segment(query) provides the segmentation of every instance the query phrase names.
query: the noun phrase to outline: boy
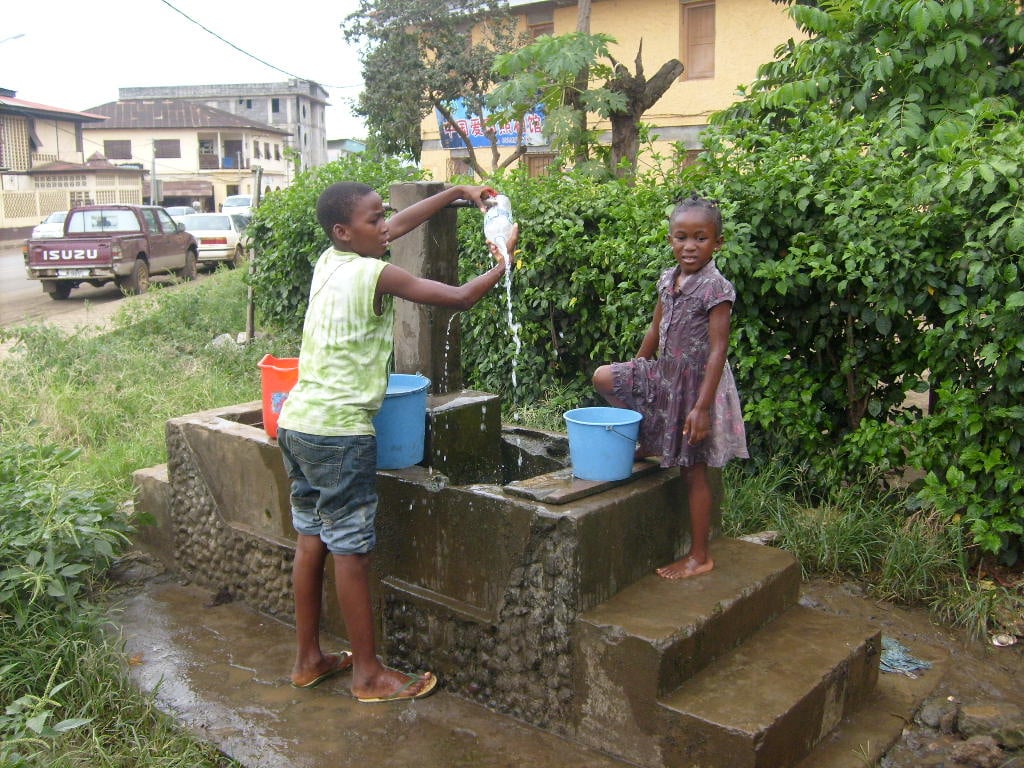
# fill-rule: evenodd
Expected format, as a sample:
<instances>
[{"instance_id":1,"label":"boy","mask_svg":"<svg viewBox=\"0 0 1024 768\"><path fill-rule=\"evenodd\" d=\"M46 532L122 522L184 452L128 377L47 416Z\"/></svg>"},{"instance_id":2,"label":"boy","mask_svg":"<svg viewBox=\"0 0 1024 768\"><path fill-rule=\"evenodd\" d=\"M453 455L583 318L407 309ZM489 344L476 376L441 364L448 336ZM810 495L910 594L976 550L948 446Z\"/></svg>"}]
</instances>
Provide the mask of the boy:
<instances>
[{"instance_id":1,"label":"boy","mask_svg":"<svg viewBox=\"0 0 1024 768\"><path fill-rule=\"evenodd\" d=\"M482 209L487 187L452 186L386 219L382 199L370 186L346 181L329 186L318 198L317 219L334 245L322 254L314 269L301 344L298 379L280 413L278 441L291 484L292 520L298 534L293 570L293 584L296 612L297 652L291 675L292 686L309 688L351 667L353 695L361 702L399 701L427 696L438 683L432 672L409 675L384 666L377 656L369 585L370 557L375 544L374 523L376 508L376 444L371 420L381 405L387 386L387 366L393 346L393 297L460 310L472 308L505 274L506 265L491 246L497 262L490 270L459 287L417 277L382 259L390 242L415 228L453 201L467 199ZM336 655L323 654L319 641L324 566L329 551L333 557L337 595L353 652Z\"/></svg>"}]
</instances>

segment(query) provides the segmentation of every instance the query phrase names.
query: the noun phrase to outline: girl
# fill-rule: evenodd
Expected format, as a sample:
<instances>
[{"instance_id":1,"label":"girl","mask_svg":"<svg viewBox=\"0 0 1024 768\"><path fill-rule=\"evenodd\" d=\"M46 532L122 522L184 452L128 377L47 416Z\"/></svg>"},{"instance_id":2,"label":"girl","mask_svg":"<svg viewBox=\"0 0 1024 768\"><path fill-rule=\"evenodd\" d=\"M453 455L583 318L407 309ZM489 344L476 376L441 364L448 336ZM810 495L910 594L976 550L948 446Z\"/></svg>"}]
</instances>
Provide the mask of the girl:
<instances>
[{"instance_id":1,"label":"girl","mask_svg":"<svg viewBox=\"0 0 1024 768\"><path fill-rule=\"evenodd\" d=\"M660 576L675 580L709 572L714 566L708 546L712 498L706 467L722 467L731 457L748 458L741 408L734 380L726 359L731 309L736 290L715 267L712 256L722 245L722 217L716 202L694 195L678 204L669 218L669 239L677 264L661 273L657 287L658 299L651 324L633 361L600 366L592 377L596 390L612 405L636 410L642 414L638 455L660 455L662 467L679 466L687 489L691 528L691 547L686 557L656 570Z\"/></svg>"}]
</instances>

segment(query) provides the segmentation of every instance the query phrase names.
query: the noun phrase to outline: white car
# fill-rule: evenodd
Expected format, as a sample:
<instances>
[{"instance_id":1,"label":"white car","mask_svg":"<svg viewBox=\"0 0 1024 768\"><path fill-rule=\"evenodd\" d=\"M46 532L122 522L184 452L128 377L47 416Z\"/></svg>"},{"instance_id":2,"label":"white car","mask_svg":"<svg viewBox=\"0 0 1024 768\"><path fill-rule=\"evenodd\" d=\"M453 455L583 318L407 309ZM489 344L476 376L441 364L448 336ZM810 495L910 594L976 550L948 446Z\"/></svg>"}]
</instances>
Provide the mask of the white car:
<instances>
[{"instance_id":1,"label":"white car","mask_svg":"<svg viewBox=\"0 0 1024 768\"><path fill-rule=\"evenodd\" d=\"M175 222L181 222L185 215L199 213L193 206L166 206L165 209Z\"/></svg>"},{"instance_id":2,"label":"white car","mask_svg":"<svg viewBox=\"0 0 1024 768\"><path fill-rule=\"evenodd\" d=\"M39 224L34 227L31 233L31 239L35 239L63 237L64 233L64 222L68 213L67 211L57 211L50 214Z\"/></svg>"},{"instance_id":3,"label":"white car","mask_svg":"<svg viewBox=\"0 0 1024 768\"><path fill-rule=\"evenodd\" d=\"M226 198L221 207L221 213L243 214L247 216L251 215L252 195L231 195Z\"/></svg>"},{"instance_id":4,"label":"white car","mask_svg":"<svg viewBox=\"0 0 1024 768\"><path fill-rule=\"evenodd\" d=\"M240 265L245 257L245 251L248 245L244 234L249 221L248 216L228 213L196 213L183 216L179 220L194 237L198 245L198 263L203 264L214 264L224 262L230 269Z\"/></svg>"}]
</instances>

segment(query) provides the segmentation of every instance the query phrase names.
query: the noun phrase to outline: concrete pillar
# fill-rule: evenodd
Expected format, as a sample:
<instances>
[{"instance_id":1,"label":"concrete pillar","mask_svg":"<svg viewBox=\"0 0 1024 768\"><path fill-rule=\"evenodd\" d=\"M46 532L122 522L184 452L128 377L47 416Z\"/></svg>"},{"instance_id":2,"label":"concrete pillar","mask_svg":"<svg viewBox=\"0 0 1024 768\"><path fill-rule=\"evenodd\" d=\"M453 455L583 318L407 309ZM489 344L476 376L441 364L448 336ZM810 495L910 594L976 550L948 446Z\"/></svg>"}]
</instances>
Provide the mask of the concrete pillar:
<instances>
[{"instance_id":1,"label":"concrete pillar","mask_svg":"<svg viewBox=\"0 0 1024 768\"><path fill-rule=\"evenodd\" d=\"M395 371L399 373L421 373L432 381L431 393L440 394L460 390L463 385L461 370L460 324L458 314L446 309L424 306L396 298L395 343ZM391 262L417 276L452 284L458 284L457 209L447 208L391 245ZM412 182L393 184L390 189L390 203L397 212L444 189L445 185L439 182Z\"/></svg>"}]
</instances>

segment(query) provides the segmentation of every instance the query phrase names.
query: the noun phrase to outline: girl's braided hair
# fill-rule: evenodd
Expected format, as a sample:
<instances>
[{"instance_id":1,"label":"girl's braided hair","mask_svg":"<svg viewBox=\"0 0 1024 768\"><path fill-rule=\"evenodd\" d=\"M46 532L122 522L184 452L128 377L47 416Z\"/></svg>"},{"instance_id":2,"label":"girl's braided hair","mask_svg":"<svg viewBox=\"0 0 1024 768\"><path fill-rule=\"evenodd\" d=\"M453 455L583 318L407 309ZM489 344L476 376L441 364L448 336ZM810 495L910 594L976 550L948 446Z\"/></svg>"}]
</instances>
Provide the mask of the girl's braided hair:
<instances>
[{"instance_id":1,"label":"girl's braided hair","mask_svg":"<svg viewBox=\"0 0 1024 768\"><path fill-rule=\"evenodd\" d=\"M723 225L722 216L718 201L700 196L697 192L692 192L690 196L677 200L674 208L669 218L672 219L684 211L696 208L704 210L711 219L717 229L718 234L722 235Z\"/></svg>"}]
</instances>

